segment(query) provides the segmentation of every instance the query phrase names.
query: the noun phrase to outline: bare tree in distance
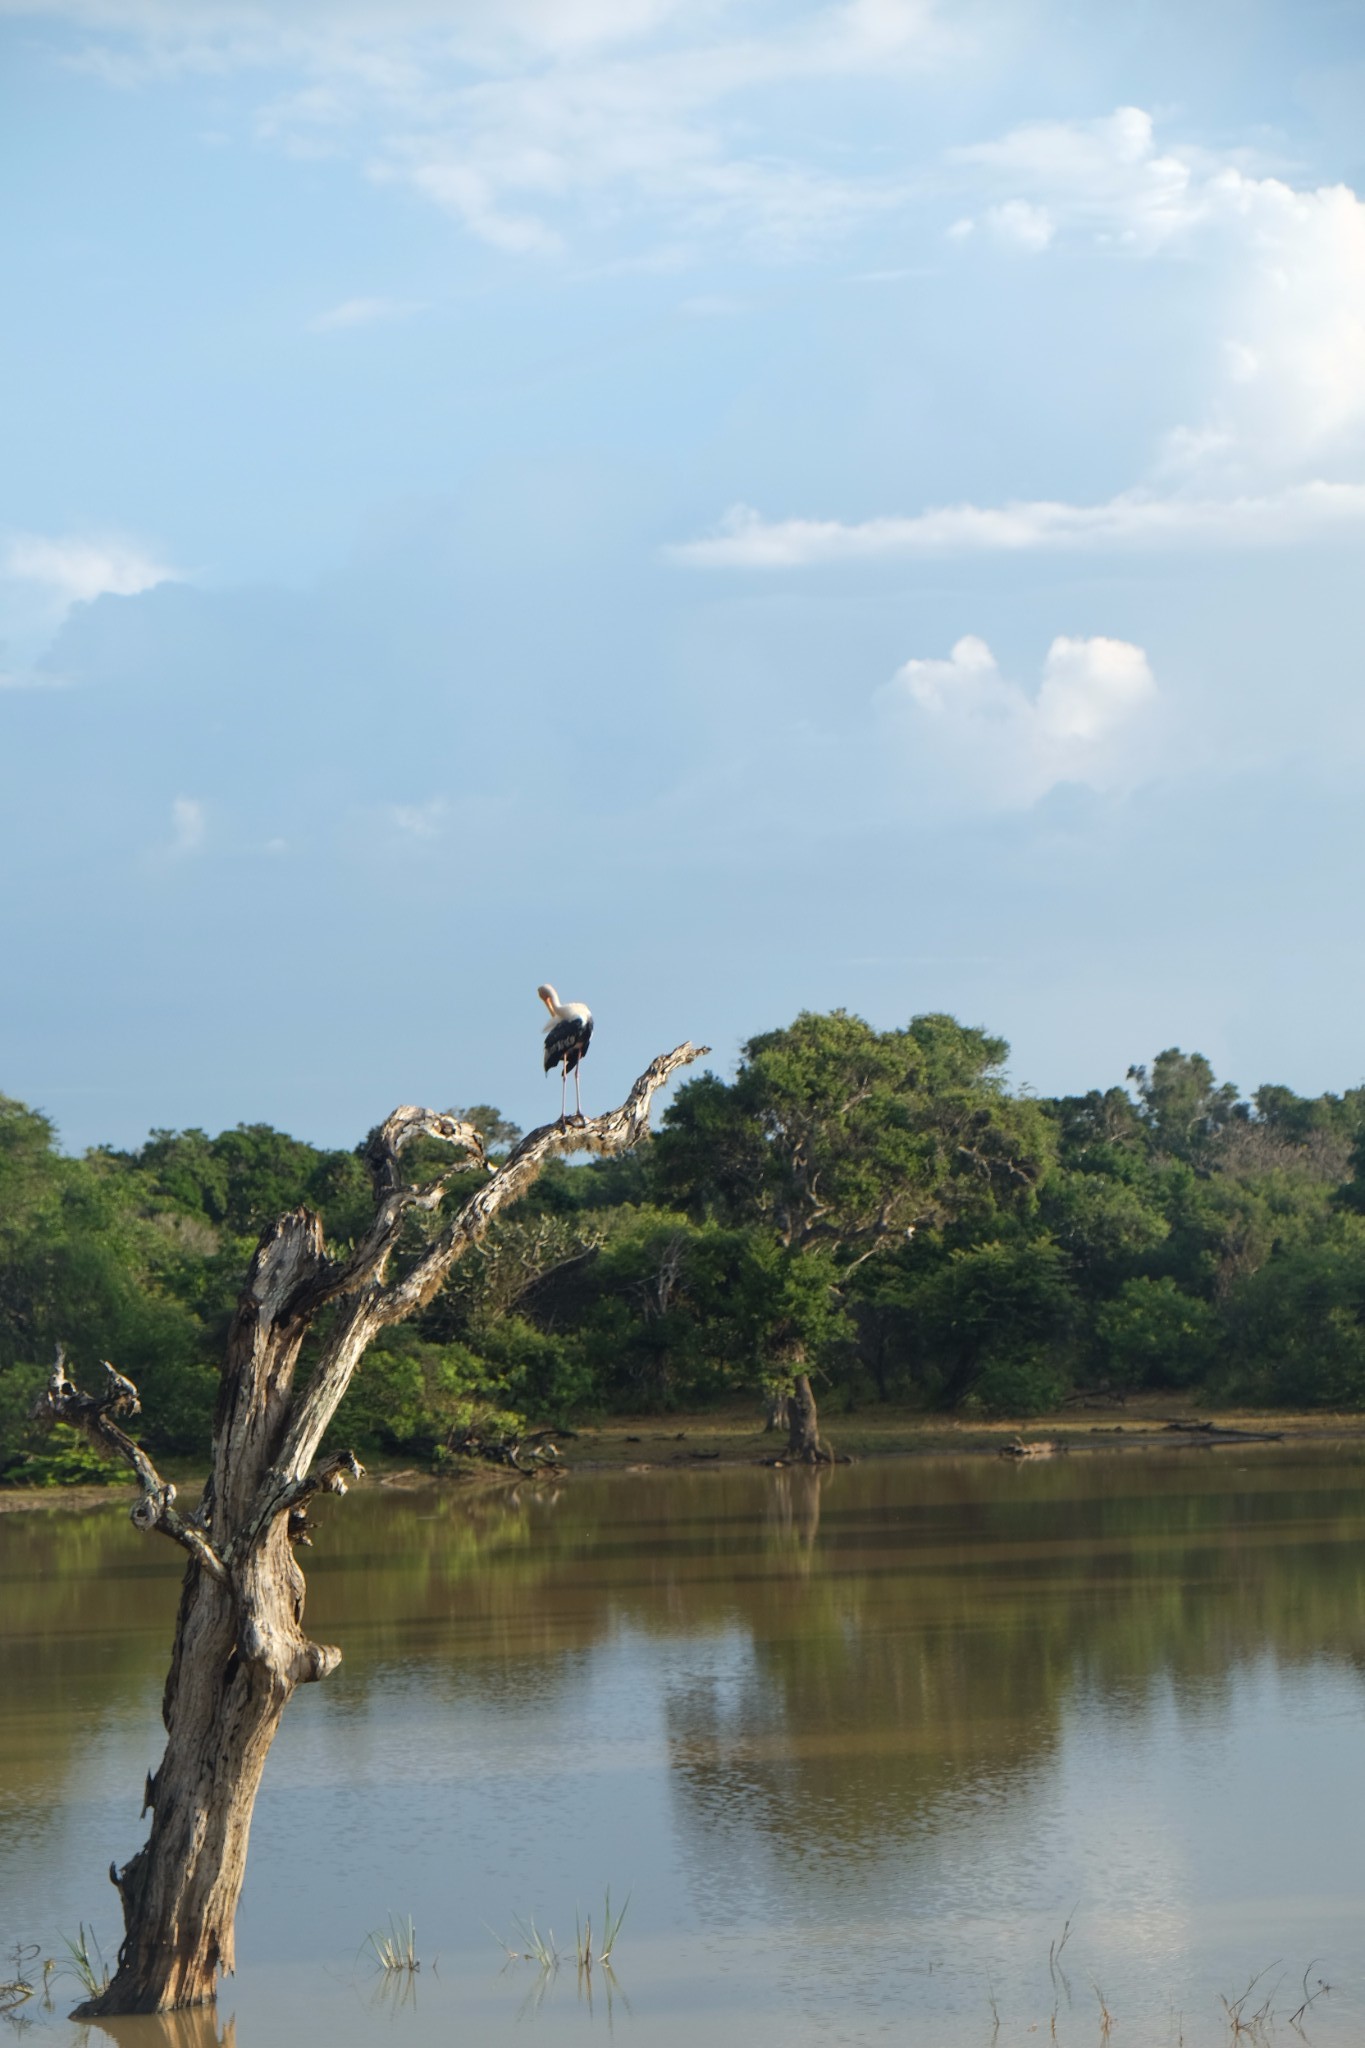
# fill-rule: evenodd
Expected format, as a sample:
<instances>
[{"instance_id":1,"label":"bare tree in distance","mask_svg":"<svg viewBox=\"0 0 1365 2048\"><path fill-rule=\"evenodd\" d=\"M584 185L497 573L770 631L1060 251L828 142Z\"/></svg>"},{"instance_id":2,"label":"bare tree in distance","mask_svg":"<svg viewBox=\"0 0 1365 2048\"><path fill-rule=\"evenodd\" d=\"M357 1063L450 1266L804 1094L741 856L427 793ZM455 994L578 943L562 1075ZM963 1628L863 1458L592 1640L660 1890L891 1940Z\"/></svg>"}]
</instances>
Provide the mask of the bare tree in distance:
<instances>
[{"instance_id":1,"label":"bare tree in distance","mask_svg":"<svg viewBox=\"0 0 1365 2048\"><path fill-rule=\"evenodd\" d=\"M251 1262L228 1335L214 1423L210 1474L199 1506L188 1515L175 1508L176 1492L123 1427L141 1408L135 1384L107 1363L103 1391L83 1393L67 1375L62 1351L35 1414L72 1425L131 1465L142 1490L131 1517L138 1528L167 1536L189 1553L162 1709L168 1739L160 1766L146 1781L143 1811L153 1814L148 1842L121 1868L110 1865L126 1924L116 1972L108 1988L76 2009L76 2018L170 2011L213 2001L219 1974L234 1967L234 1925L255 1799L268 1750L296 1686L328 1677L341 1661L340 1649L310 1641L303 1630L305 1582L294 1551L308 1536L308 1501L319 1492L342 1493L363 1470L350 1450L318 1458L325 1433L371 1341L430 1302L459 1258L476 1245L498 1212L525 1193L549 1159L570 1152L618 1153L646 1135L652 1096L674 1073L710 1050L688 1042L653 1060L619 1108L579 1125L548 1124L525 1135L497 1166L487 1161L476 1124L446 1113L402 1105L370 1134L364 1149L374 1185L375 1215L363 1239L342 1258L328 1253L319 1216L301 1207L265 1228ZM451 1177L473 1161L489 1174L404 1272L388 1277L404 1222L412 1213L438 1211ZM420 1187L401 1180L401 1154L418 1137L448 1142L462 1156L448 1172ZM300 1386L294 1384L301 1348L325 1310L316 1359Z\"/></svg>"}]
</instances>

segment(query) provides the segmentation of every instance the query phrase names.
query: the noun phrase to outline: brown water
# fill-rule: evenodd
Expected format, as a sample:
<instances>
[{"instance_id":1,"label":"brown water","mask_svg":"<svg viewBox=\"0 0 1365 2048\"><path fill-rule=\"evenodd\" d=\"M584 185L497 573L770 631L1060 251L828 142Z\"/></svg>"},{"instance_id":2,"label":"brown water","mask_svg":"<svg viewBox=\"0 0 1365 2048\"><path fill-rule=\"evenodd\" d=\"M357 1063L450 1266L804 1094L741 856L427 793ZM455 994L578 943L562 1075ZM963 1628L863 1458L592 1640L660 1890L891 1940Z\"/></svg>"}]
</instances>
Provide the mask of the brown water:
<instances>
[{"instance_id":1,"label":"brown water","mask_svg":"<svg viewBox=\"0 0 1365 2048\"><path fill-rule=\"evenodd\" d=\"M1354 1448L1072 1459L1046 1464L905 1460L810 1474L750 1470L573 1479L558 1489L481 1499L367 1488L327 1508L309 1566L311 1632L345 1647L341 1671L297 1696L266 1771L239 1928L239 1975L224 1985L217 2021L244 2048L306 2041L501 2044L529 2025L563 2039L614 2036L645 2048L907 2041L945 2047L1050 2040L1099 2042L1102 1994L1119 2048L1228 2041L1222 2004L1270 1965L1243 2018L1270 1993L1283 2040L1306 1965L1332 1985L1302 2023L1323 2048L1365 2037L1365 1459ZM138 1846L142 1778L159 1754L157 1710L178 1581L177 1553L132 1531L121 1509L0 1515L0 1943L34 1940L49 1954L82 1919L113 1945L118 1913L104 1870ZM489 1928L519 1947L518 1918L572 1950L576 1906L599 1915L606 1885L631 1903L611 1975L506 1961ZM356 1952L390 1914L414 1917L421 1974L387 1979ZM49 2014L31 2002L35 2042L103 2041L61 2016L79 1992L66 1979ZM1054 1977L1048 1950L1073 1923ZM180 2037L209 2048L213 2026Z\"/></svg>"}]
</instances>

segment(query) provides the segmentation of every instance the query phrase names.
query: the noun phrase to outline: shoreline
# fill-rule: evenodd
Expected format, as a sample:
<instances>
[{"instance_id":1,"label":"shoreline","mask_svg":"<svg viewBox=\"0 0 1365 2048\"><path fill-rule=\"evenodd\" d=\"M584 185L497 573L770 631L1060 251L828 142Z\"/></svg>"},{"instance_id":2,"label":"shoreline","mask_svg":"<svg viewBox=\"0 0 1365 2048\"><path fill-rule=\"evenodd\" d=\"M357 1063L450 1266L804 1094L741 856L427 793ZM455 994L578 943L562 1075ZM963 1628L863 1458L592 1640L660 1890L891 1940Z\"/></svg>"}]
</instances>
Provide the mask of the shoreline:
<instances>
[{"instance_id":1,"label":"shoreline","mask_svg":"<svg viewBox=\"0 0 1365 2048\"><path fill-rule=\"evenodd\" d=\"M1282 1449L1296 1444L1365 1443L1365 1413L1196 1408L1168 1397L1144 1395L1123 1404L1096 1402L1025 1422L944 1417L895 1407L873 1407L822 1419L822 1436L838 1464L884 1458L1037 1456L1196 1450ZM765 1431L749 1405L723 1410L614 1418L562 1434L563 1464L532 1475L478 1462L441 1472L405 1463L398 1455L377 1455L367 1464L367 1483L390 1487L507 1485L532 1477L668 1472L717 1466L792 1469L780 1431ZM123 1502L137 1491L132 1479L105 1485L0 1488L0 1514L56 1507L82 1508ZM169 1474L187 1491L200 1483L195 1469L185 1465Z\"/></svg>"}]
</instances>

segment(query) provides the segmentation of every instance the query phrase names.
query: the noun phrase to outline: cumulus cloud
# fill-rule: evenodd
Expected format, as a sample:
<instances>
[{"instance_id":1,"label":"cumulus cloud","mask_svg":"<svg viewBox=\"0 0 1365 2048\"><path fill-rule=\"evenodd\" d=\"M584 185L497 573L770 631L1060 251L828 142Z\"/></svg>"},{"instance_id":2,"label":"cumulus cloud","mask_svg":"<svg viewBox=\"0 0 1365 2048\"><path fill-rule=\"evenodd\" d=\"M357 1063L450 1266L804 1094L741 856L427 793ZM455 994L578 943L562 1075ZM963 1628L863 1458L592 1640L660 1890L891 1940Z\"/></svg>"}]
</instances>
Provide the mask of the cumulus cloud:
<instances>
[{"instance_id":1,"label":"cumulus cloud","mask_svg":"<svg viewBox=\"0 0 1365 2048\"><path fill-rule=\"evenodd\" d=\"M1365 203L1344 184L1301 189L1276 176L1254 174L1243 158L1185 146L1159 146L1151 114L1127 106L1100 120L1027 124L995 141L952 151L956 167L1007 192L979 216L996 237L1039 251L1061 238L1082 238L1098 248L1141 257L1194 253L1218 281L1224 332L1203 419L1173 426L1163 452L1168 465L1201 470L1291 473L1321 461L1365 455Z\"/></svg>"},{"instance_id":2,"label":"cumulus cloud","mask_svg":"<svg viewBox=\"0 0 1365 2048\"><path fill-rule=\"evenodd\" d=\"M957 641L947 659L910 659L877 695L877 713L899 742L916 791L933 799L991 808L1026 807L1063 782L1107 790L1132 782L1140 770L1158 692L1144 649L1117 639L1057 637L1049 647L1035 695L1003 674L988 644L970 634Z\"/></svg>"},{"instance_id":3,"label":"cumulus cloud","mask_svg":"<svg viewBox=\"0 0 1365 2048\"><path fill-rule=\"evenodd\" d=\"M1038 253L1047 248L1056 233L1056 224L1046 207L1015 199L989 208L984 217L985 224L999 241L1031 253ZM950 235L965 227L970 231L972 222L954 223Z\"/></svg>"},{"instance_id":4,"label":"cumulus cloud","mask_svg":"<svg viewBox=\"0 0 1365 2048\"><path fill-rule=\"evenodd\" d=\"M1212 278L1221 333L1201 412L1164 432L1140 482L1096 504L1041 499L991 506L965 504L850 522L804 518L769 520L743 506L731 510L715 533L672 549L674 559L697 566L790 567L829 561L956 551L1282 544L1311 539L1360 522L1365 511L1365 203L1344 185L1303 190L1204 151L1159 148L1149 114L1126 107L1100 121L1032 124L994 142L953 152L958 167L1013 192L946 230L961 247L1004 243L1041 258L1060 241L1079 236L1117 256L1144 260L1197 247L1203 277Z\"/></svg>"},{"instance_id":5,"label":"cumulus cloud","mask_svg":"<svg viewBox=\"0 0 1365 2048\"><path fill-rule=\"evenodd\" d=\"M1099 120L1059 121L1023 124L997 140L950 150L949 162L976 174L977 181L1003 187L1009 196L995 207L1047 205L1050 219L1072 230L1088 230L1098 239L1149 252L1188 230L1202 215L1211 160L1201 152L1156 148L1152 116L1140 108L1124 107Z\"/></svg>"},{"instance_id":6,"label":"cumulus cloud","mask_svg":"<svg viewBox=\"0 0 1365 2048\"><path fill-rule=\"evenodd\" d=\"M0 682L6 688L59 685L63 678L34 664L73 605L106 595L135 596L177 576L175 571L140 545L119 537L75 535L57 537L15 531L0 537L0 634L12 661Z\"/></svg>"},{"instance_id":7,"label":"cumulus cloud","mask_svg":"<svg viewBox=\"0 0 1365 2048\"><path fill-rule=\"evenodd\" d=\"M176 572L135 545L121 540L78 537L55 538L23 533L11 535L0 549L0 575L7 581L36 585L64 608L74 602L89 601L103 594L136 595L174 577Z\"/></svg>"}]
</instances>

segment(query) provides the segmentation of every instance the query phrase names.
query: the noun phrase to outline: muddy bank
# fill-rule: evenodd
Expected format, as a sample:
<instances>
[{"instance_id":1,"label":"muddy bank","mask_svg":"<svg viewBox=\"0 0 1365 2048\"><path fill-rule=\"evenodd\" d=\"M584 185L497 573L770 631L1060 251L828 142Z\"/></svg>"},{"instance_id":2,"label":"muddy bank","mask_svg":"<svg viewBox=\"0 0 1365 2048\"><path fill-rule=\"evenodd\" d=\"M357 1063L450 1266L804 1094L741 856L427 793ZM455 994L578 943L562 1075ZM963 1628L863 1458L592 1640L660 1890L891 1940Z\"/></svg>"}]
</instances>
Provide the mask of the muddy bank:
<instances>
[{"instance_id":1,"label":"muddy bank","mask_svg":"<svg viewBox=\"0 0 1365 2048\"><path fill-rule=\"evenodd\" d=\"M821 1433L839 1461L912 1456L998 1456L1020 1443L1029 1448L1047 1443L1059 1454L1256 1448L1258 1444L1365 1442L1365 1414L1250 1410L1200 1410L1166 1397L1145 1395L1125 1402L1070 1406L1058 1414L1021 1421L942 1417L892 1407L841 1414L826 1406L821 1415ZM784 1437L764 1429L752 1406L690 1414L618 1417L558 1434L559 1474L620 1470L637 1473L719 1464L784 1464ZM133 1484L26 1489L0 1487L0 1513L55 1507L82 1508L135 1498ZM426 1485L438 1476L425 1467L379 1456L368 1460L366 1484L395 1487ZM523 1476L495 1466L473 1465L439 1475L460 1484L512 1482ZM189 1469L175 1473L177 1484L192 1494L199 1482Z\"/></svg>"}]
</instances>

